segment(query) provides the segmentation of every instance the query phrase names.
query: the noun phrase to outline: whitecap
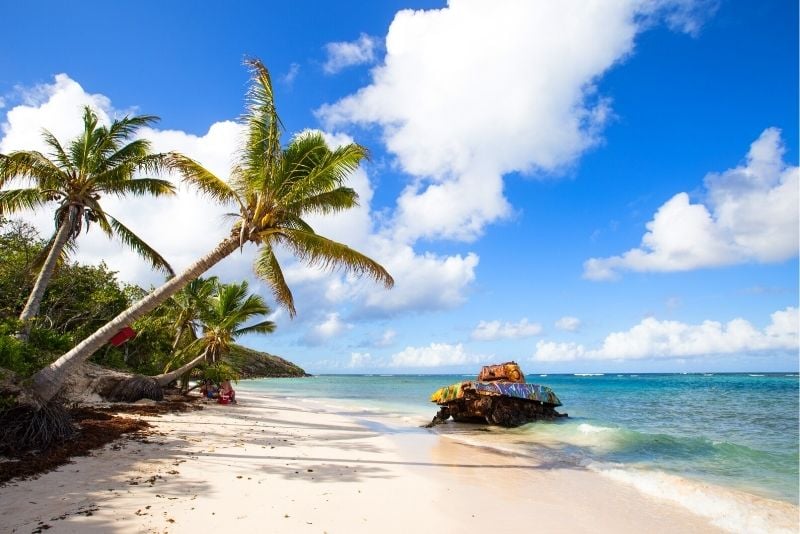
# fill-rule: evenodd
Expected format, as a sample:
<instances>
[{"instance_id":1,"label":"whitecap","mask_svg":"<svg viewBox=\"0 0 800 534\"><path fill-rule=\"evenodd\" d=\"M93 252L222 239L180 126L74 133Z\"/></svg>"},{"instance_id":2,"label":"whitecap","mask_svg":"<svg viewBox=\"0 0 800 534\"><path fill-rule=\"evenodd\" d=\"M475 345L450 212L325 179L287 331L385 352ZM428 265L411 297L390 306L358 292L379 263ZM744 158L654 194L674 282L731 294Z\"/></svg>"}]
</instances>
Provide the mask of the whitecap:
<instances>
[{"instance_id":1,"label":"whitecap","mask_svg":"<svg viewBox=\"0 0 800 534\"><path fill-rule=\"evenodd\" d=\"M708 518L712 524L729 532L742 533L796 533L797 507L792 504L765 498L711 484L688 479L658 471L624 469L616 465L603 464L595 462L588 465L590 469L612 479L632 486L644 494L678 504L698 515Z\"/></svg>"},{"instance_id":2,"label":"whitecap","mask_svg":"<svg viewBox=\"0 0 800 534\"><path fill-rule=\"evenodd\" d=\"M582 423L577 427L578 431L584 434L592 434L610 431L613 428L606 427L596 426L586 423Z\"/></svg>"}]
</instances>

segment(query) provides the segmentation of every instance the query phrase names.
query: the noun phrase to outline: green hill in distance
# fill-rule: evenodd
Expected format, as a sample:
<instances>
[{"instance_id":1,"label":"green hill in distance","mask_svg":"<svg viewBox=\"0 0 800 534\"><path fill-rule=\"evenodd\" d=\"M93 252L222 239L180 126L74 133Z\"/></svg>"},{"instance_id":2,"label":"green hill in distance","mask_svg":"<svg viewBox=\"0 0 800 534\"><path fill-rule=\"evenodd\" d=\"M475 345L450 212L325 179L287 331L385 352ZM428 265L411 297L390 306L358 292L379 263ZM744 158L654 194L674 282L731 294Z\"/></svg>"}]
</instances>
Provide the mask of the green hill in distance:
<instances>
[{"instance_id":1,"label":"green hill in distance","mask_svg":"<svg viewBox=\"0 0 800 534\"><path fill-rule=\"evenodd\" d=\"M278 356L258 351L239 345L233 345L229 354L223 359L238 371L241 379L248 379L278 377L304 377L311 376L298 366Z\"/></svg>"}]
</instances>

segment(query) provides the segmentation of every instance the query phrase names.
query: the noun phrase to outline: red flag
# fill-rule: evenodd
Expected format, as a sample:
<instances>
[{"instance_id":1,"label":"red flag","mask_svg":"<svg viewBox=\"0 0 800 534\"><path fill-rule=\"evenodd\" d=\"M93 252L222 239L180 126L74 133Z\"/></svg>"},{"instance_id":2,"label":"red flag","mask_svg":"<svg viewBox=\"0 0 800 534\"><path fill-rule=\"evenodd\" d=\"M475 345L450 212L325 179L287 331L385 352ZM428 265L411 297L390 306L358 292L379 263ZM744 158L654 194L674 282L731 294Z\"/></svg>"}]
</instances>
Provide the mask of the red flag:
<instances>
[{"instance_id":1,"label":"red flag","mask_svg":"<svg viewBox=\"0 0 800 534\"><path fill-rule=\"evenodd\" d=\"M116 347L119 347L127 341L135 337L136 333L130 326L126 326L111 338L110 344Z\"/></svg>"}]
</instances>

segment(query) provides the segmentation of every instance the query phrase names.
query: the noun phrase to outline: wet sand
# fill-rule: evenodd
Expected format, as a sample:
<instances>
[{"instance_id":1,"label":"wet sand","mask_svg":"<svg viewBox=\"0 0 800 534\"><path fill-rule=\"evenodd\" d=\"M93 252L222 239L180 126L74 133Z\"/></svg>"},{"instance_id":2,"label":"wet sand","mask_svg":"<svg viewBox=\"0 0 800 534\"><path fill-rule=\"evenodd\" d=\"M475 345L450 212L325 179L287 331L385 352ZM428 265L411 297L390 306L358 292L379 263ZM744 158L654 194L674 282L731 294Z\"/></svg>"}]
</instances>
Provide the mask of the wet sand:
<instances>
[{"instance_id":1,"label":"wet sand","mask_svg":"<svg viewBox=\"0 0 800 534\"><path fill-rule=\"evenodd\" d=\"M419 532L510 531L547 529L552 532L720 532L707 520L669 502L647 496L632 487L588 471L496 453L460 444L431 432L364 419L357 414L326 414L305 403L293 403L249 394L236 406L209 404L201 411L144 418L157 430L143 442L124 439L33 480L12 482L0 489L0 529L4 532L189 532L223 528L232 532L313 533Z\"/></svg>"}]
</instances>

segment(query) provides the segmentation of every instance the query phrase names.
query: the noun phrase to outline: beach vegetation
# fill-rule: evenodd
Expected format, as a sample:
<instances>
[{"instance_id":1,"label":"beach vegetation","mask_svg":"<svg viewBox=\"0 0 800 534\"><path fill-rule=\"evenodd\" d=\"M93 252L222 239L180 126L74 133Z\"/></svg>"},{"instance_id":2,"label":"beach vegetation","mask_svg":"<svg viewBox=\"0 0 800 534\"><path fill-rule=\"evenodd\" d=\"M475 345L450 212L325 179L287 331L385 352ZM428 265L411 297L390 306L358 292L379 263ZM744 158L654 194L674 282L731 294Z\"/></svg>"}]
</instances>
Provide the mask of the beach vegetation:
<instances>
[{"instance_id":1,"label":"beach vegetation","mask_svg":"<svg viewBox=\"0 0 800 534\"><path fill-rule=\"evenodd\" d=\"M144 138L133 139L141 128L151 125L159 119L153 116L128 116L112 122L110 126L102 126L97 115L88 105L83 111L83 133L64 146L49 130L41 133L50 153L46 155L36 150L19 150L0 156L0 188L19 182L28 187L2 189L0 193L0 215L53 206L55 231L46 244L39 262L35 262L38 274L19 317L21 328L18 338L28 340L34 317L38 316L45 290L53 275L57 264L72 250L82 230L96 224L108 237L116 239L148 261L155 268L172 275L172 269L164 258L131 230L105 210L101 202L104 196L163 196L175 194L175 187L170 181L139 175L164 171L174 164L169 155L152 153L150 143Z\"/></svg>"},{"instance_id":2,"label":"beach vegetation","mask_svg":"<svg viewBox=\"0 0 800 534\"><path fill-rule=\"evenodd\" d=\"M202 362L213 364L221 362L222 357L229 354L235 338L247 334L267 334L275 331L275 323L269 320L262 320L249 325L244 324L254 318L268 315L271 311L262 297L256 294L250 294L247 281L236 284L223 284L215 279L209 279L195 285L192 291L185 291L178 300L186 302L188 295L194 298L197 315L195 321L202 329L202 335L198 336L175 353L176 357L170 364L179 359L190 359L178 368L160 375L155 379L164 387L190 371ZM187 329L193 331L197 325L190 322Z\"/></svg>"},{"instance_id":3,"label":"beach vegetation","mask_svg":"<svg viewBox=\"0 0 800 534\"><path fill-rule=\"evenodd\" d=\"M304 218L310 214L334 214L357 206L358 196L354 190L344 185L349 174L357 168L367 155L366 149L355 142L331 149L319 132L305 132L296 136L284 147L281 143L282 126L277 114L269 72L259 60L248 60L252 78L247 110L243 119L246 129L245 139L228 184L189 158L175 154L175 165L206 194L219 201L233 203L238 209L229 235L207 254L121 313L54 362L37 372L33 378L33 389L37 398L45 402L55 396L68 376L82 363L104 346L113 335L165 302L183 287L229 255L251 243L258 247L254 268L256 275L268 284L277 303L288 311L290 317L296 314L293 297L284 277L275 250L282 246L307 265L342 270L374 279L389 289L394 280L382 265L356 250L318 234Z\"/></svg>"}]
</instances>

